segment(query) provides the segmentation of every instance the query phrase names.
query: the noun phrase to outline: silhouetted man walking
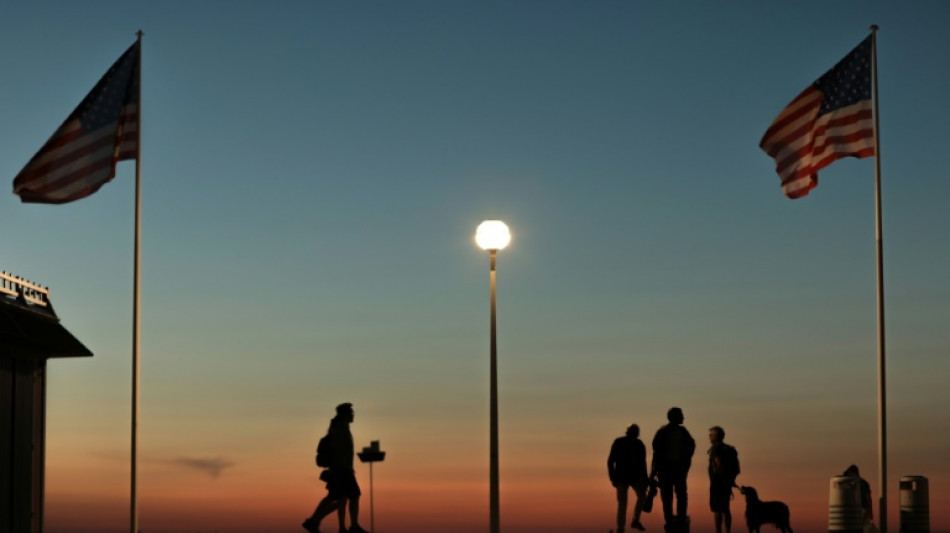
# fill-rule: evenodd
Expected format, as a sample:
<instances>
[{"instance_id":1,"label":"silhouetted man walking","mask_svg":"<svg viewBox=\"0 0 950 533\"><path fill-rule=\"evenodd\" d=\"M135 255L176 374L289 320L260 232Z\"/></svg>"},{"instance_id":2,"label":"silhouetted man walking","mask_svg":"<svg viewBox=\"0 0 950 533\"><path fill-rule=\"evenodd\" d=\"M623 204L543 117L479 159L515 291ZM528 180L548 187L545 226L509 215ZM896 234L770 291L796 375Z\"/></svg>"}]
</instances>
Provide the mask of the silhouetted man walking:
<instances>
[{"instance_id":1,"label":"silhouetted man walking","mask_svg":"<svg viewBox=\"0 0 950 533\"><path fill-rule=\"evenodd\" d=\"M722 527L724 522L726 533L730 533L732 520L730 505L732 494L732 488L736 485L735 481L740 471L738 456L736 449L732 446L724 443L725 432L721 426L714 426L709 429L709 438L711 445L708 451L709 460L708 471L710 482L710 508L714 515L715 533L722 533Z\"/></svg>"},{"instance_id":2,"label":"silhouetted man walking","mask_svg":"<svg viewBox=\"0 0 950 533\"><path fill-rule=\"evenodd\" d=\"M640 429L636 423L627 428L625 436L618 438L613 442L607 462L609 479L616 489L618 506L617 511L617 533L623 533L624 529L628 494L628 488L633 488L637 498L630 527L641 531L645 529L640 522L648 482L646 464L646 449L639 437Z\"/></svg>"},{"instance_id":3,"label":"silhouetted man walking","mask_svg":"<svg viewBox=\"0 0 950 533\"><path fill-rule=\"evenodd\" d=\"M688 531L688 518L687 476L695 449L695 441L683 425L684 417L681 408L673 407L666 413L669 423L658 430L652 442L653 458L652 476L658 476L665 523L665 531L669 533ZM673 513L673 502L674 492L676 499L676 514Z\"/></svg>"},{"instance_id":4,"label":"silhouetted man walking","mask_svg":"<svg viewBox=\"0 0 950 533\"><path fill-rule=\"evenodd\" d=\"M317 458L318 465L325 464L327 469L321 474L320 479L326 482L328 493L319 503L311 516L302 523L303 527L311 533L320 533L319 526L322 519L348 502L350 514L350 527L347 533L368 533L358 523L360 489L356 480L354 468L354 446L349 426L356 417L351 403L344 403L336 406L336 416L331 420L327 435L318 447ZM343 519L341 515L341 533L343 533Z\"/></svg>"}]
</instances>

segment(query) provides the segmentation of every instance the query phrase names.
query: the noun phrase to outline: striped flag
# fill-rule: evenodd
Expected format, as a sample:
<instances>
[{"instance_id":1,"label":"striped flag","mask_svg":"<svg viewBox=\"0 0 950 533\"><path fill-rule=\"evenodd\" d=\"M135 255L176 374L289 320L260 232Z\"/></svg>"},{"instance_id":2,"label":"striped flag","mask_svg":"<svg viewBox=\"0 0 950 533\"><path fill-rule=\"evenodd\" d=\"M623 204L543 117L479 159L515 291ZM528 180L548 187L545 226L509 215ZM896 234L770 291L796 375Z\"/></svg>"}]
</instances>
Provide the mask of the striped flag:
<instances>
[{"instance_id":1,"label":"striped flag","mask_svg":"<svg viewBox=\"0 0 950 533\"><path fill-rule=\"evenodd\" d=\"M58 204L70 202L90 195L114 177L116 164L118 160L136 159L138 155L140 46L137 40L112 66L74 111L13 180L13 192L20 196L22 202Z\"/></svg>"},{"instance_id":2,"label":"striped flag","mask_svg":"<svg viewBox=\"0 0 950 533\"><path fill-rule=\"evenodd\" d=\"M794 99L775 119L760 141L760 147L775 160L777 173L781 179L783 193L791 199L803 197L817 185L818 171L837 159L850 156L861 158L875 155L873 109L871 82L872 36L869 36L842 60Z\"/></svg>"}]
</instances>

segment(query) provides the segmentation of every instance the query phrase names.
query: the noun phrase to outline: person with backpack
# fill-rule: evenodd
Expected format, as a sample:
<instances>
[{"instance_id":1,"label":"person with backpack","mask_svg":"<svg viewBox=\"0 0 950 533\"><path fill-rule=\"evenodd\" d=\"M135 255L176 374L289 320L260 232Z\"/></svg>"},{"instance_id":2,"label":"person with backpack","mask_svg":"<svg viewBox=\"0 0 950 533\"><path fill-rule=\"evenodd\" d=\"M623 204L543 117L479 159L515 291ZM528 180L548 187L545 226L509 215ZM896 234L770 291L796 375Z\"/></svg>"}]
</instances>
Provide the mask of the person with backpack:
<instances>
[{"instance_id":1,"label":"person with backpack","mask_svg":"<svg viewBox=\"0 0 950 533\"><path fill-rule=\"evenodd\" d=\"M659 483L666 533L684 533L689 531L687 483L687 476L695 449L695 442L687 429L683 426L684 416L681 408L673 407L667 412L668 424L661 427L656 433L652 442L653 462L651 478L656 477ZM676 498L676 514L673 513L673 501L674 493Z\"/></svg>"},{"instance_id":2,"label":"person with backpack","mask_svg":"<svg viewBox=\"0 0 950 533\"><path fill-rule=\"evenodd\" d=\"M643 442L639 439L640 429L637 424L633 424L626 429L625 436L616 438L611 447L607 462L608 474L611 483L616 490L618 506L617 511L617 528L616 533L624 533L624 528L628 497L628 489L632 488L637 498L630 528L642 531L646 528L641 524L640 518L646 498L646 491L648 483L646 465L646 450Z\"/></svg>"},{"instance_id":3,"label":"person with backpack","mask_svg":"<svg viewBox=\"0 0 950 533\"><path fill-rule=\"evenodd\" d=\"M724 442L725 431L719 426L714 426L709 429L709 438L711 445L708 451L709 461L708 470L710 481L710 508L713 513L716 533L722 533L722 527L725 523L725 532L730 533L732 520L730 505L732 490L736 485L736 478L740 472L737 450Z\"/></svg>"},{"instance_id":4,"label":"person with backpack","mask_svg":"<svg viewBox=\"0 0 950 533\"><path fill-rule=\"evenodd\" d=\"M302 527L311 533L320 533L319 527L321 520L337 509L340 513L340 531L351 533L369 533L358 525L360 489L355 477L354 464L354 447L353 438L349 427L355 417L352 403L342 403L336 407L336 415L331 421L327 433L318 443L316 457L316 465L325 469L320 475L320 480L325 481L328 494L317 505L312 515L303 522ZM350 513L350 528L345 530L345 507L348 502Z\"/></svg>"}]
</instances>

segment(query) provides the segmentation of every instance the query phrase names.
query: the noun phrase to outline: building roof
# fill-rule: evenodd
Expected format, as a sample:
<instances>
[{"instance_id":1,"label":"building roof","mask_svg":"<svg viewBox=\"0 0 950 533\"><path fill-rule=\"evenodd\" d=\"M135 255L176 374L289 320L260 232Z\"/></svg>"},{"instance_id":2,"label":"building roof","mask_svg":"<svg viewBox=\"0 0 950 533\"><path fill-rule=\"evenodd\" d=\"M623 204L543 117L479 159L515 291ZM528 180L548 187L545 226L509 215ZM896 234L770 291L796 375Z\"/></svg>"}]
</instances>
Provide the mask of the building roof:
<instances>
[{"instance_id":1,"label":"building roof","mask_svg":"<svg viewBox=\"0 0 950 533\"><path fill-rule=\"evenodd\" d=\"M86 357L94 355L81 342L62 326L49 301L49 290L3 272L0 276L0 354L6 357L23 357L40 358L63 357Z\"/></svg>"}]
</instances>

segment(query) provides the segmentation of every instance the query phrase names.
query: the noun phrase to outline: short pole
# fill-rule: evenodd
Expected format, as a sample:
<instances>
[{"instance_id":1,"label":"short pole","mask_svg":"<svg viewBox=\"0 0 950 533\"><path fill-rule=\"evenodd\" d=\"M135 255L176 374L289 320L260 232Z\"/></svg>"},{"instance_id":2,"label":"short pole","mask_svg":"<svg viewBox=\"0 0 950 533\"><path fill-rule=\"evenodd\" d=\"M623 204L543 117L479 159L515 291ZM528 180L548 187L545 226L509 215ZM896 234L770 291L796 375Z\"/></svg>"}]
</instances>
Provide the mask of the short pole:
<instances>
[{"instance_id":1,"label":"short pole","mask_svg":"<svg viewBox=\"0 0 950 533\"><path fill-rule=\"evenodd\" d=\"M371 532L375 531L374 520L374 513L373 482L373 464L371 461L370 466L370 504L371 526Z\"/></svg>"}]
</instances>

